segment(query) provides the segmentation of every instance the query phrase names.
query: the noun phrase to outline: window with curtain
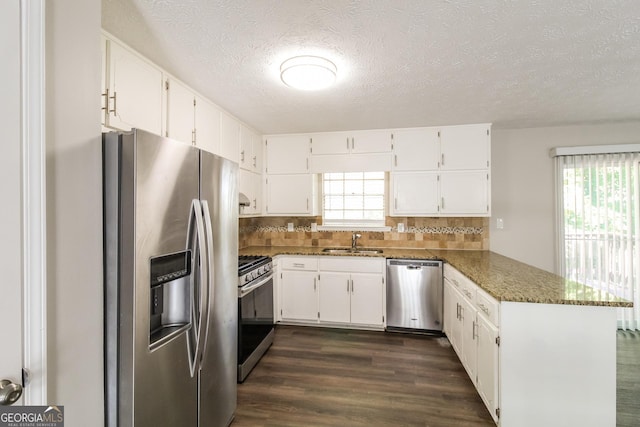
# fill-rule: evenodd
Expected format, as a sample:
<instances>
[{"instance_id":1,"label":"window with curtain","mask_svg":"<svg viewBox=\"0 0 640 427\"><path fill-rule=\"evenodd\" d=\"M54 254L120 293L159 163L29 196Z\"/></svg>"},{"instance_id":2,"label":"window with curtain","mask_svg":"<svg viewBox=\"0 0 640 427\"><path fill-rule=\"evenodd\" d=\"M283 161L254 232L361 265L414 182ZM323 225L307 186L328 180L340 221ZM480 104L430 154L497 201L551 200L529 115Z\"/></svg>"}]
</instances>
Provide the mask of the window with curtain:
<instances>
[{"instance_id":1,"label":"window with curtain","mask_svg":"<svg viewBox=\"0 0 640 427\"><path fill-rule=\"evenodd\" d=\"M328 225L349 225L384 226L385 218L384 208L385 172L349 172L347 173L323 173L323 224Z\"/></svg>"},{"instance_id":2,"label":"window with curtain","mask_svg":"<svg viewBox=\"0 0 640 427\"><path fill-rule=\"evenodd\" d=\"M618 308L618 327L622 329L640 329L640 223L639 206L640 152L607 154L561 155L556 157L558 185L558 230L559 244L558 249L560 273L568 278L634 302L634 308Z\"/></svg>"}]
</instances>

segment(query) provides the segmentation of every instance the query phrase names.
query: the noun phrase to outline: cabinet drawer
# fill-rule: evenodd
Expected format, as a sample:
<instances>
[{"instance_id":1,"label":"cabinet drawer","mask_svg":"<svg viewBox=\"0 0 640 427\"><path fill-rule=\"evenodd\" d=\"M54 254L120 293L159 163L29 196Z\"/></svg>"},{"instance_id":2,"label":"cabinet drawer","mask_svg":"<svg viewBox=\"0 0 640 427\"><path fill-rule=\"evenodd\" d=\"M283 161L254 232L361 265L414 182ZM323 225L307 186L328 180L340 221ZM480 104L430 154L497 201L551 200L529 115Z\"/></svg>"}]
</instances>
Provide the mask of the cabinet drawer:
<instances>
[{"instance_id":1,"label":"cabinet drawer","mask_svg":"<svg viewBox=\"0 0 640 427\"><path fill-rule=\"evenodd\" d=\"M372 273L383 273L385 258L373 258L351 257L332 257L323 257L319 259L319 267L321 271L353 272Z\"/></svg>"},{"instance_id":2,"label":"cabinet drawer","mask_svg":"<svg viewBox=\"0 0 640 427\"><path fill-rule=\"evenodd\" d=\"M444 273L445 279L449 281L452 285L461 292L463 296L469 300L474 305L476 301L476 289L478 289L477 285L457 270L448 264L444 264Z\"/></svg>"},{"instance_id":3,"label":"cabinet drawer","mask_svg":"<svg viewBox=\"0 0 640 427\"><path fill-rule=\"evenodd\" d=\"M313 257L286 257L279 260L279 265L281 269L309 271L317 271L318 267L318 262L317 258Z\"/></svg>"},{"instance_id":4,"label":"cabinet drawer","mask_svg":"<svg viewBox=\"0 0 640 427\"><path fill-rule=\"evenodd\" d=\"M484 315L492 323L497 326L499 325L499 303L493 298L484 291L480 289L477 289L476 294L476 304L478 311Z\"/></svg>"}]
</instances>

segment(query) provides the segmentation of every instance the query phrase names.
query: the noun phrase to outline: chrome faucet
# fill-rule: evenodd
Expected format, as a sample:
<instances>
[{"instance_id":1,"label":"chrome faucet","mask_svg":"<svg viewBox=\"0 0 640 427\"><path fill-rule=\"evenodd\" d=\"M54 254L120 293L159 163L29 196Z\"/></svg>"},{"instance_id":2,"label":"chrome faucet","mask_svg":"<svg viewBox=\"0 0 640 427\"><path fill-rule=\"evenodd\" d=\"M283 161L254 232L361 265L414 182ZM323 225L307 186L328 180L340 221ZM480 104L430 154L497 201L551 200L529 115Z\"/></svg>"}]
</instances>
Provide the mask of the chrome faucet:
<instances>
[{"instance_id":1,"label":"chrome faucet","mask_svg":"<svg viewBox=\"0 0 640 427\"><path fill-rule=\"evenodd\" d=\"M357 239L363 236L360 235L362 234L354 233L352 235L351 249L354 250L356 250L357 246Z\"/></svg>"}]
</instances>

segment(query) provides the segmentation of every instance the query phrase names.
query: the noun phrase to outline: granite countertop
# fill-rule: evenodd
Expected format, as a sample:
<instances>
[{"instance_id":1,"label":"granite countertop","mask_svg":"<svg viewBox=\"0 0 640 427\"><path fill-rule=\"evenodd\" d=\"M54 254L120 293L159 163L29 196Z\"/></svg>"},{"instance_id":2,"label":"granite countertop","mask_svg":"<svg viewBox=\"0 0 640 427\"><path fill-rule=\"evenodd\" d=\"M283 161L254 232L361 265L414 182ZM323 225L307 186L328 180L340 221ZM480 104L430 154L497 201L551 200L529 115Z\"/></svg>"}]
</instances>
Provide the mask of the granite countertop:
<instances>
[{"instance_id":1,"label":"granite countertop","mask_svg":"<svg viewBox=\"0 0 640 427\"><path fill-rule=\"evenodd\" d=\"M348 254L348 256L418 259L440 259L452 265L498 301L599 306L622 307L633 307L632 303L607 292L574 282L549 272L489 251L414 249L400 249L384 248L382 254ZM285 246L257 247L242 248L239 255L263 255L273 257L280 255L303 255L346 256L343 254L329 254L322 252L322 248Z\"/></svg>"}]
</instances>

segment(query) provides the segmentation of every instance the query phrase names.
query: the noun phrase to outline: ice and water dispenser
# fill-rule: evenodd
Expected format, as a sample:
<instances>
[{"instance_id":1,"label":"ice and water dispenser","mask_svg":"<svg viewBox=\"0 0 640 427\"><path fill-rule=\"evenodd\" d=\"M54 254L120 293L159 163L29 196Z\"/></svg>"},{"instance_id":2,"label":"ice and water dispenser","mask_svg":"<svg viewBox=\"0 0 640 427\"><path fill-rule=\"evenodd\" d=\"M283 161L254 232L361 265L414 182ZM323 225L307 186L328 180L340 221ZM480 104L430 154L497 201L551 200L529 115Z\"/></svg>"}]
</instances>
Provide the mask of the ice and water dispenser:
<instances>
[{"instance_id":1,"label":"ice and water dispenser","mask_svg":"<svg viewBox=\"0 0 640 427\"><path fill-rule=\"evenodd\" d=\"M160 346L190 327L191 273L191 251L187 250L171 254L151 258L150 263L150 322L149 341L151 350Z\"/></svg>"}]
</instances>

